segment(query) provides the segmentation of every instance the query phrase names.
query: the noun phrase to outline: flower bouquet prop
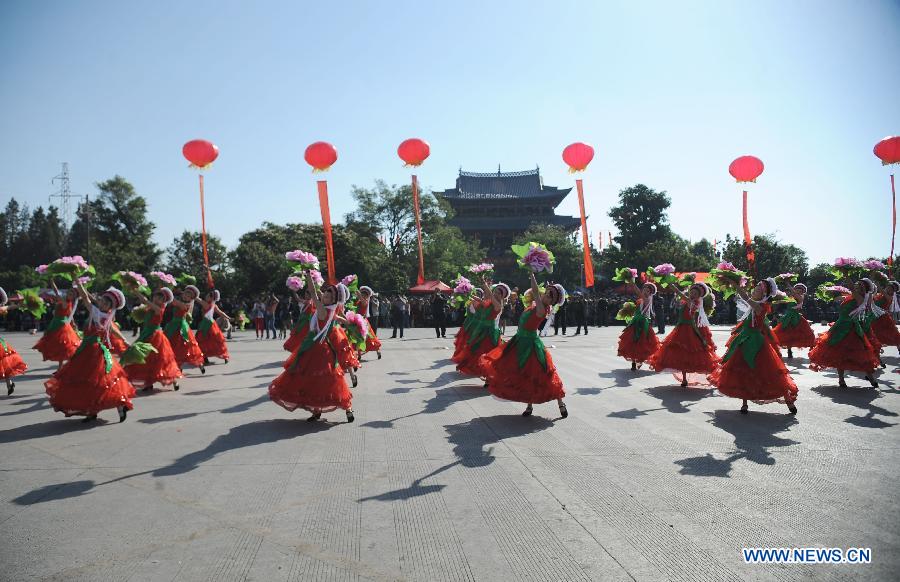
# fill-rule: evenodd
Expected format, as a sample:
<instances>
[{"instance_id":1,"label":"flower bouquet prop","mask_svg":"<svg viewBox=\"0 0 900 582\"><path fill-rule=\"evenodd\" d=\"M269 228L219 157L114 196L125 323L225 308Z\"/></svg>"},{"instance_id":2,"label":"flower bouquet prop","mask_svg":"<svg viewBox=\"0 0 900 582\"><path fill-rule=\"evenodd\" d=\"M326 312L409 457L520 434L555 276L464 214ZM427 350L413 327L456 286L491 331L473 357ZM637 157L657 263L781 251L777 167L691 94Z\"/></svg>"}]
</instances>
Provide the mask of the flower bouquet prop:
<instances>
[{"instance_id":1,"label":"flower bouquet prop","mask_svg":"<svg viewBox=\"0 0 900 582\"><path fill-rule=\"evenodd\" d=\"M655 282L664 288L672 284L678 284L678 279L675 275L675 266L669 263L663 263L647 270L647 275L649 279Z\"/></svg>"},{"instance_id":2,"label":"flower bouquet prop","mask_svg":"<svg viewBox=\"0 0 900 582\"><path fill-rule=\"evenodd\" d=\"M816 298L826 302L833 302L851 294L851 290L846 287L827 282L820 285L816 290Z\"/></svg>"},{"instance_id":3,"label":"flower bouquet prop","mask_svg":"<svg viewBox=\"0 0 900 582\"><path fill-rule=\"evenodd\" d=\"M46 311L46 305L44 301L41 297L39 288L25 288L27 289L17 290L17 294L21 295L20 310L29 312L36 319L40 319Z\"/></svg>"},{"instance_id":4,"label":"flower bouquet prop","mask_svg":"<svg viewBox=\"0 0 900 582\"><path fill-rule=\"evenodd\" d=\"M304 288L306 284L306 282L304 278L292 275L286 278L286 286L290 291L294 292L298 292Z\"/></svg>"},{"instance_id":5,"label":"flower bouquet prop","mask_svg":"<svg viewBox=\"0 0 900 582\"><path fill-rule=\"evenodd\" d=\"M450 282L454 284L453 296L448 303L452 308L457 309L467 306L471 300L475 287L468 278L460 274L458 274L456 279Z\"/></svg>"},{"instance_id":6,"label":"flower bouquet prop","mask_svg":"<svg viewBox=\"0 0 900 582\"><path fill-rule=\"evenodd\" d=\"M197 281L197 277L187 273L183 273L175 278L176 282L178 286L184 287L188 285L196 285Z\"/></svg>"},{"instance_id":7,"label":"flower bouquet prop","mask_svg":"<svg viewBox=\"0 0 900 582\"><path fill-rule=\"evenodd\" d=\"M517 257L517 262L519 266L535 273L552 273L555 262L555 258L552 252L547 249L544 245L534 242L530 242L524 245L512 245L512 250Z\"/></svg>"},{"instance_id":8,"label":"flower bouquet prop","mask_svg":"<svg viewBox=\"0 0 900 582\"><path fill-rule=\"evenodd\" d=\"M749 278L746 273L738 269L731 262L720 262L716 267L710 271L708 281L711 288L723 294L723 299L727 300L730 297L735 294L738 289L746 288L749 282Z\"/></svg>"},{"instance_id":9,"label":"flower bouquet prop","mask_svg":"<svg viewBox=\"0 0 900 582\"><path fill-rule=\"evenodd\" d=\"M151 293L147 279L139 273L131 271L120 271L112 276L111 279L120 283L125 291L132 293L140 293L144 295L150 295Z\"/></svg>"},{"instance_id":10,"label":"flower bouquet prop","mask_svg":"<svg viewBox=\"0 0 900 582\"><path fill-rule=\"evenodd\" d=\"M865 273L866 269L861 262L854 258L848 257L840 257L835 260L833 264L829 269L830 274L839 281L844 279L849 280L855 279L861 277Z\"/></svg>"},{"instance_id":11,"label":"flower bouquet prop","mask_svg":"<svg viewBox=\"0 0 900 582\"><path fill-rule=\"evenodd\" d=\"M140 305L131 310L129 316L133 321L139 325L143 325L149 314L149 308L143 305Z\"/></svg>"},{"instance_id":12,"label":"flower bouquet prop","mask_svg":"<svg viewBox=\"0 0 900 582\"><path fill-rule=\"evenodd\" d=\"M285 253L285 257L290 263L294 264L294 271L317 270L320 268L319 263L319 259L312 253L297 249L289 252Z\"/></svg>"},{"instance_id":13,"label":"flower bouquet prop","mask_svg":"<svg viewBox=\"0 0 900 582\"><path fill-rule=\"evenodd\" d=\"M39 266L36 271L41 274L51 278L56 277L70 281L74 281L83 276L91 276L95 275L95 269L91 266L80 256L64 256L45 266L43 265Z\"/></svg>"},{"instance_id":14,"label":"flower bouquet prop","mask_svg":"<svg viewBox=\"0 0 900 582\"><path fill-rule=\"evenodd\" d=\"M250 321L244 310L239 310L236 315L235 322L239 330L243 331Z\"/></svg>"},{"instance_id":15,"label":"flower bouquet prop","mask_svg":"<svg viewBox=\"0 0 900 582\"><path fill-rule=\"evenodd\" d=\"M350 344L358 350L365 351L366 347L366 338L368 334L368 324L365 318L354 311L347 311L344 316L347 321L346 332Z\"/></svg>"},{"instance_id":16,"label":"flower bouquet prop","mask_svg":"<svg viewBox=\"0 0 900 582\"><path fill-rule=\"evenodd\" d=\"M677 284L679 288L684 289L688 288L696 282L696 275L695 271L690 273L684 273L678 281Z\"/></svg>"},{"instance_id":17,"label":"flower bouquet prop","mask_svg":"<svg viewBox=\"0 0 900 582\"><path fill-rule=\"evenodd\" d=\"M787 283L792 284L797 283L799 278L798 274L794 273L783 273L774 277L777 283Z\"/></svg>"},{"instance_id":18,"label":"flower bouquet prop","mask_svg":"<svg viewBox=\"0 0 900 582\"><path fill-rule=\"evenodd\" d=\"M468 267L468 271L476 275L481 275L486 277L490 275L494 270L494 265L491 263L481 263L479 264L475 264Z\"/></svg>"},{"instance_id":19,"label":"flower bouquet prop","mask_svg":"<svg viewBox=\"0 0 900 582\"><path fill-rule=\"evenodd\" d=\"M630 323L637 311L637 307L635 303L631 301L624 303L614 318L617 320L625 321L626 323Z\"/></svg>"},{"instance_id":20,"label":"flower bouquet prop","mask_svg":"<svg viewBox=\"0 0 900 582\"><path fill-rule=\"evenodd\" d=\"M148 278L151 288L156 289L163 287L175 288L178 284L178 281L173 275L160 271L150 271ZM189 284L195 284L193 283L185 283L185 286Z\"/></svg>"},{"instance_id":21,"label":"flower bouquet prop","mask_svg":"<svg viewBox=\"0 0 900 582\"><path fill-rule=\"evenodd\" d=\"M638 274L637 269L626 267L616 268L612 281L622 282L628 284L635 284Z\"/></svg>"},{"instance_id":22,"label":"flower bouquet prop","mask_svg":"<svg viewBox=\"0 0 900 582\"><path fill-rule=\"evenodd\" d=\"M770 303L777 305L791 305L796 304L796 299L783 291L779 291L770 299Z\"/></svg>"}]
</instances>

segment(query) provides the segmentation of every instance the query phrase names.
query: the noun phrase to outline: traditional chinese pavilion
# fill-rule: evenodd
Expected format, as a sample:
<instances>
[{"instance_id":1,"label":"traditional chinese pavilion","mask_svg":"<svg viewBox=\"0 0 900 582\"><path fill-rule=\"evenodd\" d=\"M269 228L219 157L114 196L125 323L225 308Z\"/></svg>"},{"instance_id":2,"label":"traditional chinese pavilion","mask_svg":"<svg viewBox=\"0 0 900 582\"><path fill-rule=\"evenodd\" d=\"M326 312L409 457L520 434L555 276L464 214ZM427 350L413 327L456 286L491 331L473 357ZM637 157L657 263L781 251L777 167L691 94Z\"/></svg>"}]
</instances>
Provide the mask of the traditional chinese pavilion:
<instances>
[{"instance_id":1,"label":"traditional chinese pavilion","mask_svg":"<svg viewBox=\"0 0 900 582\"><path fill-rule=\"evenodd\" d=\"M435 193L450 204L455 213L449 224L459 228L464 234L477 238L488 251L488 257L507 256L515 237L525 231L533 224L557 225L572 232L580 226L580 218L557 215L554 210L570 192L572 188L560 188L544 185L538 169L514 172L501 172L498 167L498 172L484 173L460 171L454 188Z\"/></svg>"}]
</instances>

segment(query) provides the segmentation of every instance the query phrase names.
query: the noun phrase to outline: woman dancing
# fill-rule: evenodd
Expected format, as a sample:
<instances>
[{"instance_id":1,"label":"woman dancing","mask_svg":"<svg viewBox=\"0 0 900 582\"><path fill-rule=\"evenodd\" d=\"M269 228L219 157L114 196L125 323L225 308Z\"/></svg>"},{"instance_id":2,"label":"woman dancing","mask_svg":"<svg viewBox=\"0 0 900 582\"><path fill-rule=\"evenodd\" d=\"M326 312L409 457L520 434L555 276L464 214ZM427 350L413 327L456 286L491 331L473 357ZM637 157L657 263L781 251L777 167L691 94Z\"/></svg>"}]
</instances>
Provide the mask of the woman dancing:
<instances>
[{"instance_id":1,"label":"woman dancing","mask_svg":"<svg viewBox=\"0 0 900 582\"><path fill-rule=\"evenodd\" d=\"M490 393L498 398L528 404L521 416L532 416L533 405L556 400L563 419L569 415L564 400L565 392L550 354L536 332L552 307L565 302L566 292L560 284L549 285L543 295L533 273L529 273L531 282L530 305L523 313L516 333L508 343L496 347L481 357L480 368L485 375Z\"/></svg>"},{"instance_id":2,"label":"woman dancing","mask_svg":"<svg viewBox=\"0 0 900 582\"><path fill-rule=\"evenodd\" d=\"M297 350L292 356L293 363L268 386L270 399L290 412L300 407L313 413L307 421L317 421L323 413L339 409L345 410L347 421L353 423L352 396L344 378L344 372L338 360L338 348L334 342L336 336L331 333L335 324L341 318L335 313L340 303L339 287L347 287L327 284L320 290L315 287L309 272L305 272L307 288L311 289L311 298L316 310L310 321L310 330Z\"/></svg>"},{"instance_id":3,"label":"woman dancing","mask_svg":"<svg viewBox=\"0 0 900 582\"><path fill-rule=\"evenodd\" d=\"M688 387L687 373L693 373L707 375L714 370L718 361L716 346L713 341L705 308L704 299L711 295L711 290L706 284L699 282L691 285L687 294L676 287L671 286L674 292L679 295L682 301L682 307L679 319L675 327L662 343L657 351L648 360L650 367L657 371L672 370L680 373L681 387Z\"/></svg>"},{"instance_id":4,"label":"woman dancing","mask_svg":"<svg viewBox=\"0 0 900 582\"><path fill-rule=\"evenodd\" d=\"M90 294L81 285L76 283L77 290L90 312L84 332L83 340L75 353L44 385L54 411L63 412L66 417L77 415L85 416L83 422L92 422L102 410L117 408L120 423L126 419L128 411L133 408L131 399L135 396L135 389L122 366L113 358L108 347L108 337L112 332L112 322L116 312L125 306L125 298L120 290L110 287L97 298Z\"/></svg>"},{"instance_id":5,"label":"woman dancing","mask_svg":"<svg viewBox=\"0 0 900 582\"><path fill-rule=\"evenodd\" d=\"M380 351L382 345L370 323L370 312L369 310L370 300L373 295L373 290L367 286L361 286L358 291L358 296L357 307L358 313L364 317L369 327L366 339L366 346L365 353L374 351L377 355L377 359L381 359L382 355Z\"/></svg>"},{"instance_id":6,"label":"woman dancing","mask_svg":"<svg viewBox=\"0 0 900 582\"><path fill-rule=\"evenodd\" d=\"M798 348L802 347L811 348L815 345L815 334L806 318L802 315L802 308L807 292L806 284L798 283L792 286L788 282L790 296L794 298L796 303L788 307L773 330L772 330L779 346L787 348L787 359L793 358L792 348Z\"/></svg>"},{"instance_id":7,"label":"woman dancing","mask_svg":"<svg viewBox=\"0 0 900 582\"><path fill-rule=\"evenodd\" d=\"M44 361L57 361L60 368L63 362L72 357L82 341L72 324L72 317L78 303L78 291L74 288L68 289L65 294L61 293L54 281L50 281L55 293L52 300L54 307L53 316L40 340L34 345L34 349L41 353Z\"/></svg>"},{"instance_id":8,"label":"woman dancing","mask_svg":"<svg viewBox=\"0 0 900 582\"><path fill-rule=\"evenodd\" d=\"M200 305L203 315L196 334L197 341L204 355L204 365L210 365L209 357L216 357L222 359L226 365L229 361L229 352L226 344L226 340L215 317L217 314L230 325L231 318L218 307L221 295L218 290L214 289L207 292L205 300L198 297L197 301Z\"/></svg>"},{"instance_id":9,"label":"woman dancing","mask_svg":"<svg viewBox=\"0 0 900 582\"><path fill-rule=\"evenodd\" d=\"M620 335L618 345L618 355L631 362L631 370L636 370L659 349L660 343L653 328L654 311L653 306L653 300L658 290L655 283L647 282L639 289L634 283L630 283L630 289L640 297L636 302L636 312Z\"/></svg>"},{"instance_id":10,"label":"woman dancing","mask_svg":"<svg viewBox=\"0 0 900 582\"><path fill-rule=\"evenodd\" d=\"M896 281L889 281L884 286L881 292L874 297L874 304L885 312L874 319L871 326L874 334L880 344L884 346L888 345L897 347L900 353L900 333L894 319L900 310L900 304L898 304L897 292L900 291L900 284Z\"/></svg>"},{"instance_id":11,"label":"woman dancing","mask_svg":"<svg viewBox=\"0 0 900 582\"><path fill-rule=\"evenodd\" d=\"M311 299L310 291L308 287L304 286L299 293L292 291L293 298L300 309L300 313L296 321L293 325L289 336L282 346L285 350L292 353L301 345L309 328L309 322L315 311L315 307Z\"/></svg>"},{"instance_id":12,"label":"woman dancing","mask_svg":"<svg viewBox=\"0 0 900 582\"><path fill-rule=\"evenodd\" d=\"M179 391L178 379L183 376L170 343L160 327L166 306L174 299L172 291L167 287L162 287L154 291L149 302L140 292L135 292L134 296L149 309L141 329L141 333L137 341L150 343L157 350L147 355L144 363L126 364L125 369L132 383L143 385L143 391L151 391L157 382L164 386L171 385L175 391Z\"/></svg>"},{"instance_id":13,"label":"woman dancing","mask_svg":"<svg viewBox=\"0 0 900 582\"><path fill-rule=\"evenodd\" d=\"M486 278L482 277L484 299L478 306L479 315L475 317L467 332L467 339L463 343L459 352L452 357L458 372L475 377L485 377L485 371L481 365L481 356L498 347L502 343L498 320L511 291L507 284L501 283L492 286Z\"/></svg>"},{"instance_id":14,"label":"woman dancing","mask_svg":"<svg viewBox=\"0 0 900 582\"><path fill-rule=\"evenodd\" d=\"M771 300L778 292L776 281L771 278L758 282L749 296L741 289L737 290L738 296L750 306L739 327L739 331L732 338L726 353L708 379L719 391L728 396L743 399L741 414L748 414L748 399L760 403L778 401L786 403L791 415L798 413L795 404L798 390L781 358L775 342L770 340L772 333L768 326L766 317L772 311Z\"/></svg>"},{"instance_id":15,"label":"woman dancing","mask_svg":"<svg viewBox=\"0 0 900 582\"><path fill-rule=\"evenodd\" d=\"M811 370L818 371L834 367L838 373L840 387L846 387L845 374L846 370L862 372L873 388L879 385L874 376L874 370L880 366L877 350L870 341L866 331L866 321L872 314L881 315L881 309L874 305L872 301L875 285L870 279L864 278L855 284L851 293L844 298L839 308L838 320L824 333L819 335L815 345L809 355Z\"/></svg>"},{"instance_id":16,"label":"woman dancing","mask_svg":"<svg viewBox=\"0 0 900 582\"><path fill-rule=\"evenodd\" d=\"M200 294L199 289L190 283L184 289L181 295L181 300L174 299L170 302L173 309L172 317L165 326L164 332L170 344L179 368L187 364L199 367L201 374L206 374L204 364L207 360L188 322L188 318L193 311L194 301L198 299Z\"/></svg>"},{"instance_id":17,"label":"woman dancing","mask_svg":"<svg viewBox=\"0 0 900 582\"><path fill-rule=\"evenodd\" d=\"M27 366L21 357L12 346L0 336L0 378L4 379L7 386L7 396L11 395L14 391L15 387L15 383L12 378L23 374L27 370ZM17 306L13 305L7 306L8 301L8 297L4 289L0 286L0 315L5 315L11 310L17 309Z\"/></svg>"}]
</instances>

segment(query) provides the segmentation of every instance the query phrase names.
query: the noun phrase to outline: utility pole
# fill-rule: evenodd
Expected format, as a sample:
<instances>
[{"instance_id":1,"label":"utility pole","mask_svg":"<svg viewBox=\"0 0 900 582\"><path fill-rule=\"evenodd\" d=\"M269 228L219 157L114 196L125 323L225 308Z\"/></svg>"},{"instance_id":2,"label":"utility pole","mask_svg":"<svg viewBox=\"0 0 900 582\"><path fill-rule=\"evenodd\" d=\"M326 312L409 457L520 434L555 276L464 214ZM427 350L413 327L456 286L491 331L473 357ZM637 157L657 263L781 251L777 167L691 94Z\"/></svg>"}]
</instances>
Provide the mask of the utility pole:
<instances>
[{"instance_id":1,"label":"utility pole","mask_svg":"<svg viewBox=\"0 0 900 582\"><path fill-rule=\"evenodd\" d=\"M81 198L76 194L72 194L70 187L69 168L67 162L63 162L61 173L51 179L51 183L59 183L59 190L54 194L49 197L51 204L54 198L61 199L59 204L61 217L67 233L71 225L71 212L70 199L75 198Z\"/></svg>"}]
</instances>

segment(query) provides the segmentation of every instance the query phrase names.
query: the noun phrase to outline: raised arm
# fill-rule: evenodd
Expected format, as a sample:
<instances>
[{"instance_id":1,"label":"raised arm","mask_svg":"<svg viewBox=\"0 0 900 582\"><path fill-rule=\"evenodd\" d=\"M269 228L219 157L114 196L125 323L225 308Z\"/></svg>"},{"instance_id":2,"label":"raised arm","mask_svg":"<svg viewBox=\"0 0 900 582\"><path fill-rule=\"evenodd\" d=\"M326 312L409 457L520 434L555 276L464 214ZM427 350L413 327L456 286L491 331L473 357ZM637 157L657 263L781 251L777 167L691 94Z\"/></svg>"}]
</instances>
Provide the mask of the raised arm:
<instances>
[{"instance_id":1,"label":"raised arm","mask_svg":"<svg viewBox=\"0 0 900 582\"><path fill-rule=\"evenodd\" d=\"M231 321L231 317L229 316L223 311L219 308L218 304L216 304L214 308L216 313L222 316L229 321Z\"/></svg>"},{"instance_id":2,"label":"raised arm","mask_svg":"<svg viewBox=\"0 0 900 582\"><path fill-rule=\"evenodd\" d=\"M490 297L493 307L499 312L502 308L502 302L497 299L494 295L489 282L485 276L482 276L483 288L486 297Z\"/></svg>"},{"instance_id":3,"label":"raised arm","mask_svg":"<svg viewBox=\"0 0 900 582\"><path fill-rule=\"evenodd\" d=\"M739 297L749 304L754 311L758 311L763 303L758 302L754 300L742 289L737 289L736 293Z\"/></svg>"},{"instance_id":4,"label":"raised arm","mask_svg":"<svg viewBox=\"0 0 900 582\"><path fill-rule=\"evenodd\" d=\"M685 293L679 288L677 286L671 285L672 290L682 299L686 301L690 301L688 295Z\"/></svg>"},{"instance_id":5,"label":"raised arm","mask_svg":"<svg viewBox=\"0 0 900 582\"><path fill-rule=\"evenodd\" d=\"M208 310L209 308L209 304L199 297L198 296L195 300L201 307L201 308L204 312Z\"/></svg>"},{"instance_id":6,"label":"raised arm","mask_svg":"<svg viewBox=\"0 0 900 582\"><path fill-rule=\"evenodd\" d=\"M91 305L96 305L96 301L92 295L87 291L81 283L75 282L75 288L79 295L86 304Z\"/></svg>"},{"instance_id":7,"label":"raised arm","mask_svg":"<svg viewBox=\"0 0 900 582\"><path fill-rule=\"evenodd\" d=\"M543 304L539 286L533 272L529 272L532 294L535 304L535 309L538 316L542 318L546 316L546 310Z\"/></svg>"},{"instance_id":8,"label":"raised arm","mask_svg":"<svg viewBox=\"0 0 900 582\"><path fill-rule=\"evenodd\" d=\"M147 307L154 311L159 312L163 309L152 302L147 299L144 295L137 291L135 291L132 295L142 304Z\"/></svg>"}]
</instances>

